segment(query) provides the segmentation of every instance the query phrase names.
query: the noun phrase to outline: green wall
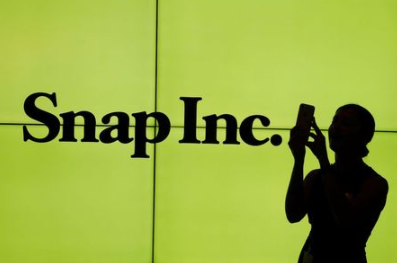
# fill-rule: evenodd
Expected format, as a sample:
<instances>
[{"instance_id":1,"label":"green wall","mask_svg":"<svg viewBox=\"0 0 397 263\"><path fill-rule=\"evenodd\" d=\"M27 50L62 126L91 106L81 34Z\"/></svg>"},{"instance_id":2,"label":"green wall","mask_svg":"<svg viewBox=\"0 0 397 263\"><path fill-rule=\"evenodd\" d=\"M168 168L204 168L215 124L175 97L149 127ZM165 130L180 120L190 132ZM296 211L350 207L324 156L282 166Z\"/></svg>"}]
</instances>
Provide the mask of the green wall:
<instances>
[{"instance_id":1,"label":"green wall","mask_svg":"<svg viewBox=\"0 0 397 263\"><path fill-rule=\"evenodd\" d=\"M327 129L338 106L351 102L363 105L373 113L378 127L365 161L389 181L390 188L387 205L367 244L369 263L397 262L397 211L395 150L397 146L396 104L397 92L397 2L389 0L342 1L248 0L244 1L172 0L79 0L20 0L0 2L0 113L1 161L0 176L0 263L100 263L147 262L172 263L295 262L310 228L306 218L299 224L289 225L284 213L284 200L293 162L288 146L288 129L294 125L299 104L303 102L315 105L317 122L322 129ZM57 115L67 111L89 110L99 118L115 110L129 113L161 111L169 117L173 126L167 140L155 146L148 144L149 159L130 158L134 144L67 143L56 140L43 144L22 141L22 123L36 124L22 111L25 98L35 92L57 93L57 109L45 100L38 101L40 106ZM203 126L202 115L232 113L240 122L249 115L260 114L271 119L270 129L256 129L258 139L280 134L284 141L278 148L268 143L258 147L239 145L180 144L184 110L180 96L204 98L198 105L199 126ZM312 155L308 154L305 171L317 168L318 164ZM30 125L29 129L37 136L48 132L44 126ZM200 128L197 137L204 140L204 129ZM219 128L220 142L224 137L224 129ZM153 126L147 132L153 134Z\"/></svg>"}]
</instances>

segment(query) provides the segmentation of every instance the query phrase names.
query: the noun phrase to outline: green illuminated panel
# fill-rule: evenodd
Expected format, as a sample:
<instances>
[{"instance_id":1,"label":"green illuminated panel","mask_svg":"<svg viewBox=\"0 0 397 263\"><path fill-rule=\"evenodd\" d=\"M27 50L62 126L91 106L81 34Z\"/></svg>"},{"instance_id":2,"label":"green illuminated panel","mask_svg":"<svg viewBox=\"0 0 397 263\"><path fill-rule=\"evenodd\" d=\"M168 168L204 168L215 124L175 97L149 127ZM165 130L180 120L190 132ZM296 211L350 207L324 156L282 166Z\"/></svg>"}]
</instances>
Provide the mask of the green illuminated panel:
<instances>
[{"instance_id":1,"label":"green illuminated panel","mask_svg":"<svg viewBox=\"0 0 397 263\"><path fill-rule=\"evenodd\" d=\"M266 138L278 132L284 139L283 145L276 147L268 143L257 148L243 144L238 146L228 145L179 144L178 140L182 137L182 129L173 129L169 139L157 147L155 250L155 262L176 262L185 263L204 262L209 263L214 262L296 262L301 248L308 234L310 226L306 218L298 224L288 224L284 210L285 196L293 164L293 159L287 144L289 133L280 131L256 131L258 138ZM369 260L374 263L391 262L396 258L395 246L397 197L390 193L386 209L374 231L369 243L367 251ZM369 161L370 165L389 180L390 189L394 189L397 185L394 175L393 162L380 161L380 157L392 159L397 137L393 135L376 134L372 147ZM319 166L311 153L307 153L305 173ZM329 152L331 161L333 161L333 153ZM198 136L202 138L204 133L200 132Z\"/></svg>"},{"instance_id":2,"label":"green illuminated panel","mask_svg":"<svg viewBox=\"0 0 397 263\"><path fill-rule=\"evenodd\" d=\"M58 106L55 110L49 102L39 102L40 106L49 111L56 113L71 111L89 110L101 117L111 111L124 111L129 113L154 110L154 82L155 40L155 1L139 0L126 1L120 0L65 0L55 1L43 0L33 1L25 0L23 1L1 1L0 6L0 31L2 38L0 45L0 85L2 92L0 100L0 122L34 122L23 112L23 103L27 96L36 92L56 93L58 98Z\"/></svg>"},{"instance_id":3,"label":"green illuminated panel","mask_svg":"<svg viewBox=\"0 0 397 263\"><path fill-rule=\"evenodd\" d=\"M150 158L129 158L134 151L134 141L128 144L72 143L53 142L41 144L22 141L22 126L0 125L2 144L0 174L0 262L15 263L104 263L151 262L153 230L155 234L154 262L187 263L296 262L310 227L306 218L300 224L288 224L284 211L284 201L292 167L292 157L287 144L289 131L271 130L255 130L258 138L270 137L277 132L285 141L277 147L268 143L259 147L248 146L243 142L239 145L179 144L183 129L173 128L169 137L158 145L156 159L151 144L147 145ZM377 122L377 129L396 130L397 64L397 1L257 1L168 0L159 2L158 110L167 114L173 125L183 125L184 106L179 97L203 97L198 106L198 124L203 125L203 115L229 113L237 117L239 124L247 115L260 114L269 117L272 127L293 127L300 102L315 104L317 121L321 128L327 128L337 107L350 102L362 104L372 112ZM23 103L27 96L35 92L57 93L58 107L54 109L48 100L42 99L37 104L56 115L66 111L88 110L94 113L99 124L102 116L112 111L135 112L153 112L155 107L155 45L156 1L139 0L29 1L0 2L0 52L1 122L33 122L23 111ZM394 190L397 186L394 167L397 138L395 134L377 133L369 147L371 152L365 161L389 180L390 190L387 205L367 245L368 261L372 263L394 262L397 257L395 246L397 233L397 197ZM152 230L153 179L154 167L156 171L155 229ZM318 167L317 160L308 152L305 173ZM47 128L28 126L37 136L46 134ZM201 129L197 137L204 140L204 133ZM224 136L224 130L219 129L219 137Z\"/></svg>"},{"instance_id":4,"label":"green illuminated panel","mask_svg":"<svg viewBox=\"0 0 397 263\"><path fill-rule=\"evenodd\" d=\"M396 260L397 256L396 246L397 238L397 196L396 192L397 184L395 160L395 150L397 147L397 136L395 133L391 134L385 133L376 133L372 141L369 146L370 153L366 159L367 163L380 174L388 180L389 186L388 200L385 208L367 244L367 248L368 262L380 263L385 262L392 262Z\"/></svg>"},{"instance_id":5,"label":"green illuminated panel","mask_svg":"<svg viewBox=\"0 0 397 263\"><path fill-rule=\"evenodd\" d=\"M15 263L99 263L151 262L152 223L153 169L153 159L131 159L130 156L133 151L133 145L90 143L63 143L55 141L43 144L22 141L22 126L0 126L0 135L2 139L2 150L0 156L2 163L0 167L0 245L1 249L0 262ZM45 128L29 126L33 133L46 132ZM153 153L153 148L148 146L148 152Z\"/></svg>"},{"instance_id":6,"label":"green illuminated panel","mask_svg":"<svg viewBox=\"0 0 397 263\"><path fill-rule=\"evenodd\" d=\"M396 1L317 1L313 0L297 1L263 1L251 0L245 1L207 0L183 1L172 0L159 2L159 109L169 114L176 124L181 125L183 121L183 106L179 100L179 96L194 96L203 98L199 105L199 116L211 114L231 113L238 117L240 121L248 115L263 114L270 118L272 127L291 127L295 121L296 112L301 101L318 106L319 123L329 123L337 107L350 102L358 103L368 108L374 115L378 123L377 129L397 129L394 119L397 114L395 104L397 79L395 73L397 69L397 47Z\"/></svg>"}]
</instances>

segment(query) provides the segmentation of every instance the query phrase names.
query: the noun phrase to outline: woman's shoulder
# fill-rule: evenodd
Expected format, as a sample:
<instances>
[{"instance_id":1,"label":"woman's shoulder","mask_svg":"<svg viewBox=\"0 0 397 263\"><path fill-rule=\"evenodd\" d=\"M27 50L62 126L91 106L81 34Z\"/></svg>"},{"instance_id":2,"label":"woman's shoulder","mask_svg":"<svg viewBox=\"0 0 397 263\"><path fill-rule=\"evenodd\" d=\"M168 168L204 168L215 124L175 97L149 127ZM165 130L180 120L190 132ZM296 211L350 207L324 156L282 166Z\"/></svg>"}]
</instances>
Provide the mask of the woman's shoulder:
<instances>
[{"instance_id":1,"label":"woman's shoulder","mask_svg":"<svg viewBox=\"0 0 397 263\"><path fill-rule=\"evenodd\" d=\"M319 179L316 178L320 178L322 170L320 169L316 169L312 170L308 173L304 179L305 184L310 184L310 185L314 183L314 182Z\"/></svg>"},{"instance_id":2,"label":"woman's shoulder","mask_svg":"<svg viewBox=\"0 0 397 263\"><path fill-rule=\"evenodd\" d=\"M372 167L368 166L367 165L368 172L368 176L365 183L373 185L371 186L374 187L375 187L382 191L388 192L388 188L389 188L387 179L386 179L373 169Z\"/></svg>"},{"instance_id":3,"label":"woman's shoulder","mask_svg":"<svg viewBox=\"0 0 397 263\"><path fill-rule=\"evenodd\" d=\"M310 180L315 180L315 178L319 178L323 172L324 173L333 172L334 166L332 163L327 169L314 169L309 172L306 176L307 179Z\"/></svg>"},{"instance_id":4,"label":"woman's shoulder","mask_svg":"<svg viewBox=\"0 0 397 263\"><path fill-rule=\"evenodd\" d=\"M372 185L371 189L372 188L377 188L381 191L387 193L389 188L387 180L373 169L372 167L368 166L367 167L367 175L365 180L366 184ZM304 180L306 184L312 184L320 178L322 173L327 172L331 172L331 173L336 170L333 169L335 169L334 164L330 164L332 165L327 170L317 169L311 170L306 176Z\"/></svg>"}]
</instances>

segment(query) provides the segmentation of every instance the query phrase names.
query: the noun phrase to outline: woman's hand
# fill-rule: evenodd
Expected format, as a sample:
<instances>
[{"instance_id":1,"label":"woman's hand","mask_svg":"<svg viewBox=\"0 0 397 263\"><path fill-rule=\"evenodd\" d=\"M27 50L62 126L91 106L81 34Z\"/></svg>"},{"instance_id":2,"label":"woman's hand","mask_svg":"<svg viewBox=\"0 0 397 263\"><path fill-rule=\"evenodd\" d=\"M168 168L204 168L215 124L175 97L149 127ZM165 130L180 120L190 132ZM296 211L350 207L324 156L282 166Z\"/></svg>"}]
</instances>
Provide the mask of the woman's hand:
<instances>
[{"instance_id":1,"label":"woman's hand","mask_svg":"<svg viewBox=\"0 0 397 263\"><path fill-rule=\"evenodd\" d=\"M296 126L291 129L290 134L290 139L288 143L292 153L295 160L296 161L303 161L304 159L306 150L305 149L305 145L306 141L304 141L304 137L302 131L299 127Z\"/></svg>"},{"instance_id":2,"label":"woman's hand","mask_svg":"<svg viewBox=\"0 0 397 263\"><path fill-rule=\"evenodd\" d=\"M330 164L328 158L326 146L326 139L317 125L315 121L315 118L313 117L312 127L314 128L315 132L316 133L310 132L309 136L315 140L311 142L310 141L306 142L306 144L317 158L319 160L320 166L321 168L325 168L329 167Z\"/></svg>"}]
</instances>

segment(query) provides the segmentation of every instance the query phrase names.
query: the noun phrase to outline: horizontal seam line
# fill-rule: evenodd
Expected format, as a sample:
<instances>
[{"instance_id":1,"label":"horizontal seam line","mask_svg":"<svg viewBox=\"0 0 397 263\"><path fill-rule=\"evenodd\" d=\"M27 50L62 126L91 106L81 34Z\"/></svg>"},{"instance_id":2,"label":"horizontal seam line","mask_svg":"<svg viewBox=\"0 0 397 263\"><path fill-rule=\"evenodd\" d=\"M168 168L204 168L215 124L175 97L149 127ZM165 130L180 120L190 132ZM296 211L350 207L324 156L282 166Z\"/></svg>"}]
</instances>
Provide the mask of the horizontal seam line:
<instances>
[{"instance_id":1,"label":"horizontal seam line","mask_svg":"<svg viewBox=\"0 0 397 263\"><path fill-rule=\"evenodd\" d=\"M43 124L28 123L0 123L0 126L28 126L47 126ZM291 128L284 128L274 127L270 128L266 127L254 127L251 129L258 130L291 130ZM397 133L397 130L375 130L375 132L388 133ZM102 124L97 124L96 127L110 127L114 125L110 125L112 124L106 125ZM171 125L170 128L180 128L180 129L184 128L184 126L178 125ZM81 127L85 126L82 124L76 124L73 126ZM149 128L153 128L156 126L152 125L148 125L145 127ZM205 126L197 126L198 129L205 129ZM218 129L226 129L226 127L222 126L218 127L216 128ZM137 127L134 125L129 125L130 129L131 128ZM328 129L319 129L322 131L328 131ZM61 127L64 124L60 124Z\"/></svg>"}]
</instances>

